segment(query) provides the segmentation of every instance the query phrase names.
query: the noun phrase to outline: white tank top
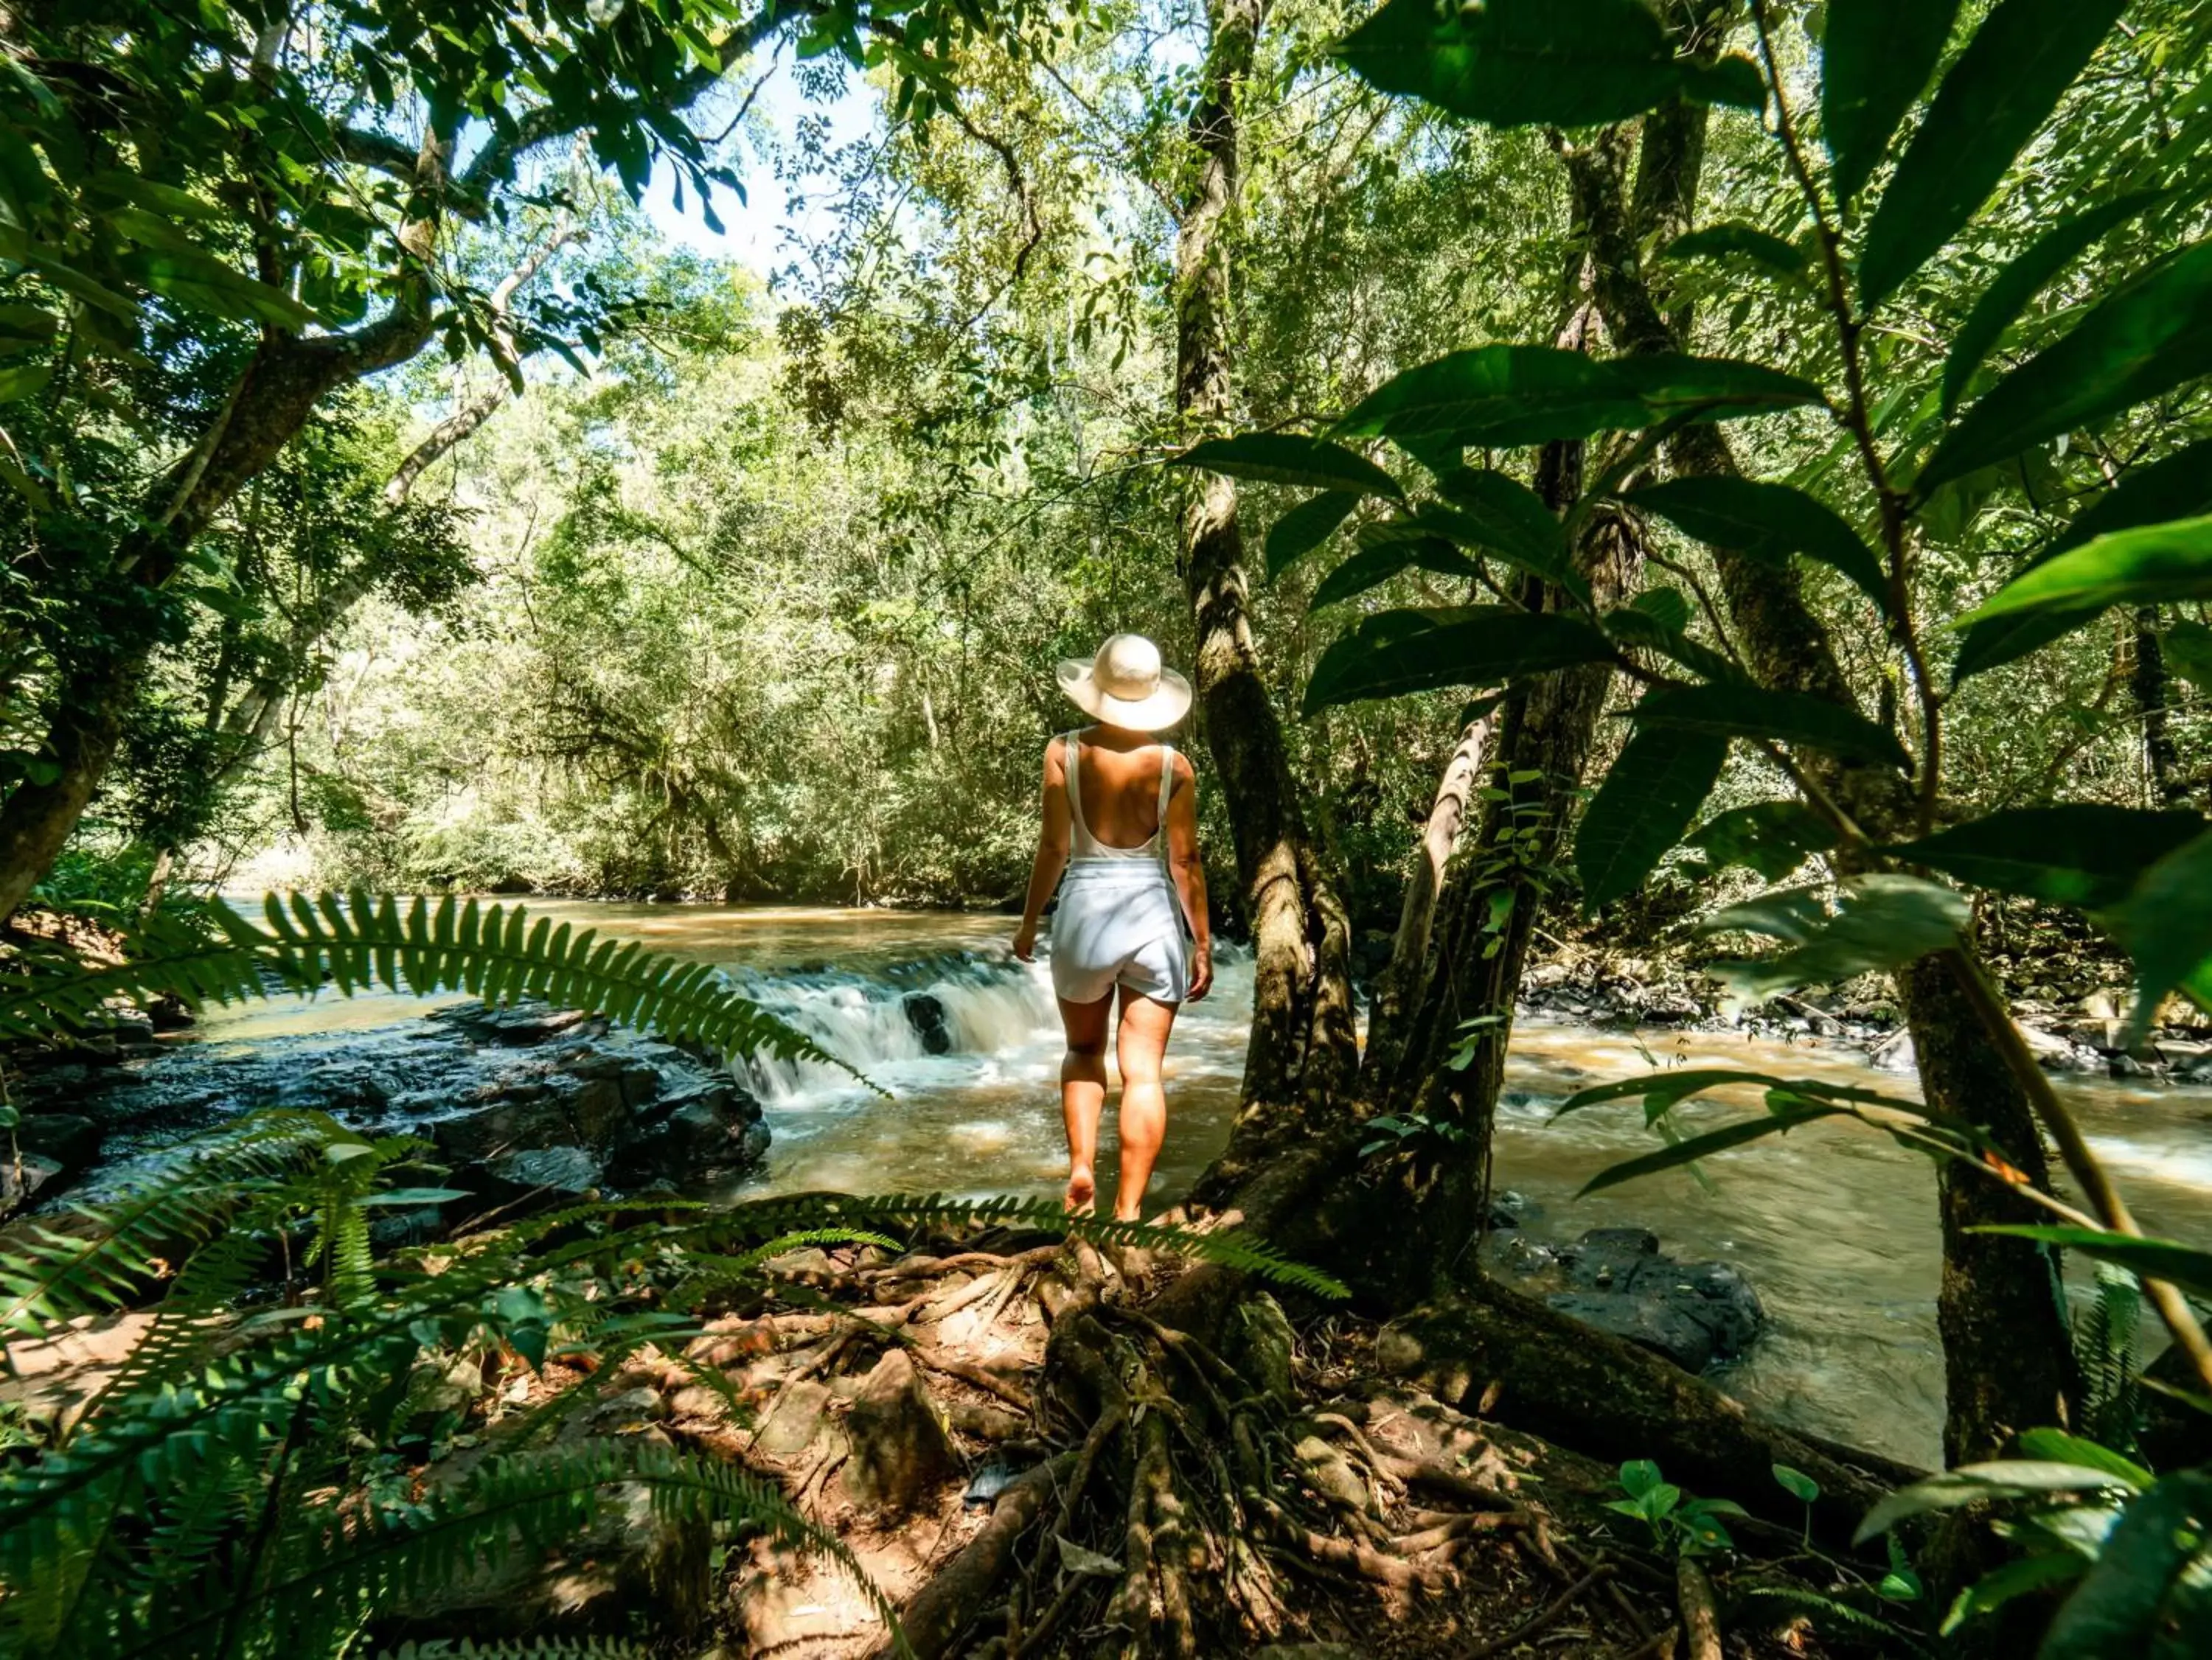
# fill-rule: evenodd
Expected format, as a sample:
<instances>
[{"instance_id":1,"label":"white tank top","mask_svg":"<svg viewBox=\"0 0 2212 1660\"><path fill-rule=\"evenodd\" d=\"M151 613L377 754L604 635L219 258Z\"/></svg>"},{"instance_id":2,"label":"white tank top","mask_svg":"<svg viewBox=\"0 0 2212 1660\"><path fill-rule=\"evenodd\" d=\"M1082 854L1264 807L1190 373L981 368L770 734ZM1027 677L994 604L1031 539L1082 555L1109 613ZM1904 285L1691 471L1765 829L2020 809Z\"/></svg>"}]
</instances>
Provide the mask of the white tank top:
<instances>
[{"instance_id":1,"label":"white tank top","mask_svg":"<svg viewBox=\"0 0 2212 1660\"><path fill-rule=\"evenodd\" d=\"M1134 848L1118 847L1098 841L1090 830L1083 813L1079 781L1080 732L1072 731L1061 735L1073 833L1072 862L1154 862L1164 868L1167 863L1165 822L1173 780L1173 745L1160 741L1160 775L1156 830L1146 842Z\"/></svg>"}]
</instances>

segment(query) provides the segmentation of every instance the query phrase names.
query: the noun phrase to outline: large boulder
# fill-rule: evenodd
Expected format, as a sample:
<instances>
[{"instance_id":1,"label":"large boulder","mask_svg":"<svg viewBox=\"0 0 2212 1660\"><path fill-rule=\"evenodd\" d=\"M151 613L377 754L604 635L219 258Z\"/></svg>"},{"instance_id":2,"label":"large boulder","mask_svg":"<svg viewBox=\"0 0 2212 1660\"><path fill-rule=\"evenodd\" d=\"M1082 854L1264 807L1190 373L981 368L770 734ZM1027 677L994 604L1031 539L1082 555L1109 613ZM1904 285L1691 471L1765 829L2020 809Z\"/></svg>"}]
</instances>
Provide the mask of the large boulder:
<instances>
[{"instance_id":1,"label":"large boulder","mask_svg":"<svg viewBox=\"0 0 2212 1660\"><path fill-rule=\"evenodd\" d=\"M1661 1251L1657 1237L1641 1228L1590 1229L1572 1245L1543 1245L1517 1236L1503 1241L1489 1254L1492 1269L1564 1313L1661 1354L1690 1372L1742 1355L1764 1328L1766 1316L1754 1290L1736 1269L1724 1263L1681 1263Z\"/></svg>"},{"instance_id":2,"label":"large boulder","mask_svg":"<svg viewBox=\"0 0 2212 1660\"><path fill-rule=\"evenodd\" d=\"M0 1219L5 1219L35 1204L58 1189L65 1177L64 1167L58 1161L36 1154L24 1153L15 1157L0 1156Z\"/></svg>"},{"instance_id":3,"label":"large boulder","mask_svg":"<svg viewBox=\"0 0 2212 1660\"><path fill-rule=\"evenodd\" d=\"M37 1113L22 1116L15 1130L15 1145L20 1151L50 1160L69 1172L81 1170L98 1157L104 1134L100 1125L89 1118L73 1113Z\"/></svg>"},{"instance_id":4,"label":"large boulder","mask_svg":"<svg viewBox=\"0 0 2212 1660\"><path fill-rule=\"evenodd\" d=\"M765 1155L770 1136L758 1100L730 1079L698 1081L664 1095L637 1112L615 1156L611 1173L624 1187L678 1186L751 1168Z\"/></svg>"}]
</instances>

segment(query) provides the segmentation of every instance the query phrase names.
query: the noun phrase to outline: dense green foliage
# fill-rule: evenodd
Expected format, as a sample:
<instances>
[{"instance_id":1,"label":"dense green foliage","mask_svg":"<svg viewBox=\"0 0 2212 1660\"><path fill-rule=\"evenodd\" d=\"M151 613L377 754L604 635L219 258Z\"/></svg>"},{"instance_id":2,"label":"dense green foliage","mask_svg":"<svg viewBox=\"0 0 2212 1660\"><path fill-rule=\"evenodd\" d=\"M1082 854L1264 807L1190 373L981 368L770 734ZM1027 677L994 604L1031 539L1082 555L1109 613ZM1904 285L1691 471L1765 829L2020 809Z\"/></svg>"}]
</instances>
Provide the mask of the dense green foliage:
<instances>
[{"instance_id":1,"label":"dense green foliage","mask_svg":"<svg viewBox=\"0 0 2212 1660\"><path fill-rule=\"evenodd\" d=\"M1240 1237L1069 1218L1038 1202L808 1196L708 1210L672 1199L565 1206L518 1221L492 1212L438 1243L376 1251L374 1222L470 1198L438 1180L428 1142L361 1136L322 1113L265 1112L174 1148L108 1202L15 1231L0 1279L0 1330L35 1342L56 1339L76 1318L151 1302L151 1323L82 1409L0 1466L0 1625L15 1652L38 1655L340 1656L389 1621L588 1542L603 1524L638 1524L623 1504L640 1500L657 1527L716 1530L851 1560L773 1487L722 1461L648 1439L574 1433L580 1410L621 1376L623 1360L650 1344L726 1396L732 1385L712 1365L683 1359L708 1299L769 1292L770 1261L799 1247L855 1240L896 1247L888 1231L989 1221L1071 1231L1099 1244L1180 1250L1327 1296L1340 1287ZM266 995L264 971L281 986L464 988L496 1002L529 992L588 1005L661 1035L735 1051L820 1052L721 985L714 971L579 937L447 903L434 914L362 894L289 913L271 897L264 930L234 918L192 936L166 922L137 940L122 968L74 976L58 964L10 991L9 1033L58 1038L96 1013L100 996L121 989L194 1001ZM437 1401L440 1378L459 1365L516 1374L514 1409L495 1415L481 1452L425 1481L425 1463L453 1452L460 1418Z\"/></svg>"},{"instance_id":2,"label":"dense green foliage","mask_svg":"<svg viewBox=\"0 0 2212 1660\"><path fill-rule=\"evenodd\" d=\"M1621 1182L1824 1118L1853 1118L1942 1161L1948 1300L2024 1284L2048 1322L2057 1247L2127 1272L2208 1385L2212 1253L2144 1237L2016 1033L1975 943L2000 906L2088 923L2136 973L2130 1037L2212 1009L2212 17L2187 0L1715 0L1284 1L1237 72L1227 280L1234 419L1194 430L1182 238L1218 7L651 3L269 9L240 2L7 11L0 51L21 93L0 124L0 910L31 892L121 911L279 844L331 886L1006 901L1022 879L1039 749L1065 724L1049 670L1113 628L1194 639L1176 550L1194 479L1235 478L1255 548L1250 610L1297 780L1362 932L1390 925L1419 820L1472 706L1522 721L1540 687L1598 684L1594 756L1486 784L1496 832L1449 873L1486 906L1486 960L1519 894L1755 949L1712 966L1738 1000L1886 975L1919 1015L1924 1100L1745 1072L1679 1072L1586 1090L1571 1111L1637 1099L1665 1144L1592 1184ZM23 1530L10 1574L70 1566L10 1610L66 1632L72 1593L105 1571L118 1482L146 1481L191 1595L214 1528L232 1597L260 1597L264 1565L331 1550L329 1619L357 1620L389 1587L356 1571L361 1538L258 1527L311 1429L322 1483L374 1487L343 1422L385 1423L410 1345L515 1340L513 1311L363 1258L358 1215L410 1149L271 1120L189 1212L221 1301L236 1249L319 1217L315 1335L283 1323L214 1382L204 1441L130 1465L165 1420L126 1391L108 1464L57 1451L22 1492L94 1497ZM16 1029L86 1018L108 991L244 996L278 977L551 992L732 1046L788 1041L708 983L485 912L333 902L199 932L156 914L125 971L33 970ZM2095 1442L2053 1429L1908 1491L1869 1522L2001 1499L2021 1555L1964 1591L1959 1621L2064 1584L2045 1655L2183 1652L2204 1602L2204 1473L2142 1469L2117 1407ZM875 125L842 148L808 121L772 157L794 195L825 194L775 284L657 245L633 209L657 167L710 214L732 157L685 111L744 112L724 76L791 47L806 95L871 87ZM1479 1130L1425 1111L1375 1119L1382 1163L1485 1157ZM1755 1091L1760 1111L1684 1131L1674 1109L1716 1090ZM1949 1355L1962 1396L2001 1369L1988 1332ZM549 1475L554 1521L574 1489L655 1473L592 1465ZM117 1619L164 1619L161 1574L113 1601ZM2090 1372L2083 1410L2128 1398L2125 1363ZM1520 857L1573 821L1571 869ZM2037 1190L2047 1136L2079 1203ZM772 1521L742 1495L696 1489L698 1506ZM511 1279L602 1258L501 1260Z\"/></svg>"}]
</instances>

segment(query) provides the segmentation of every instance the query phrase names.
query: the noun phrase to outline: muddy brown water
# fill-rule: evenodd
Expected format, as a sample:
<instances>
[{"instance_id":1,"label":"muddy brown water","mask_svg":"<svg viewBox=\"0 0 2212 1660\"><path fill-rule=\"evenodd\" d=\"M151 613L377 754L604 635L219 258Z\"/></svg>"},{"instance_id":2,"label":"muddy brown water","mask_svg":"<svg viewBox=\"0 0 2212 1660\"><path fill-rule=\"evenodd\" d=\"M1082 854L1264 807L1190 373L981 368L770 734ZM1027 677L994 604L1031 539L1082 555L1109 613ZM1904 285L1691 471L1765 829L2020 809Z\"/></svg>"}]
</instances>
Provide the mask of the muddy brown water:
<instances>
[{"instance_id":1,"label":"muddy brown water","mask_svg":"<svg viewBox=\"0 0 2212 1660\"><path fill-rule=\"evenodd\" d=\"M1678 1258L1732 1263L1757 1287L1772 1322L1769 1332L1719 1380L1747 1403L1781 1421L1924 1464L1938 1461L1943 1379L1933 1309L1941 1259L1930 1165L1862 1126L1820 1124L1705 1161L1699 1176L1672 1172L1577 1200L1576 1190L1601 1168L1656 1146L1633 1104L1553 1118L1557 1102L1587 1084L1680 1064L1723 1064L1910 1091L1911 1081L1872 1073L1851 1051L1809 1040L1789 1044L1653 1028L1637 1033L1527 1021L1515 1034L1496 1152L1497 1184L1525 1197L1532 1233L1567 1239L1594 1226L1648 1227ZM769 1063L750 1069L775 1137L766 1167L729 1196L818 1189L1054 1195L1065 1175L1055 1088L1060 1040L1044 967L1016 964L1006 948L1008 919L975 914L764 906L734 908L577 902L531 906L684 958L712 961L891 1093L884 1100L828 1068ZM2212 1245L2212 1089L2068 1078L2062 1085L2148 1230ZM1250 963L1228 950L1212 997L1185 1010L1168 1054L1170 1126L1152 1201L1162 1206L1188 1184L1225 1141L1249 1035ZM199 1040L229 1045L323 1033L334 1042L419 1013L417 999L324 996L219 1013L202 1027ZM933 1056L905 1004L915 995L938 999L951 1049ZM1686 1129L1720 1122L1744 1109L1724 1100L1684 1111ZM1110 1102L1100 1175L1111 1190Z\"/></svg>"}]
</instances>

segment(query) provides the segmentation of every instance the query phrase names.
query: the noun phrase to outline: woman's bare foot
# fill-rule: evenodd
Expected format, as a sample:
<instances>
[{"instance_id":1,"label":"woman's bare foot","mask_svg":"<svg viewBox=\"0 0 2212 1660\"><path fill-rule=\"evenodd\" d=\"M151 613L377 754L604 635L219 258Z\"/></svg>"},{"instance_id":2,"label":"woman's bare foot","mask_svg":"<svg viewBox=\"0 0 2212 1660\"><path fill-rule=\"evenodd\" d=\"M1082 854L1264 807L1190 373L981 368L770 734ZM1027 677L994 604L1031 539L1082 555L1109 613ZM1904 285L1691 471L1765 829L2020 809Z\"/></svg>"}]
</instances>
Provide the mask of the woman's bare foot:
<instances>
[{"instance_id":1,"label":"woman's bare foot","mask_svg":"<svg viewBox=\"0 0 2212 1660\"><path fill-rule=\"evenodd\" d=\"M1064 1209L1068 1214L1083 1216L1096 1215L1096 1186L1094 1174L1088 1167L1077 1167L1071 1172L1064 1196Z\"/></svg>"}]
</instances>

